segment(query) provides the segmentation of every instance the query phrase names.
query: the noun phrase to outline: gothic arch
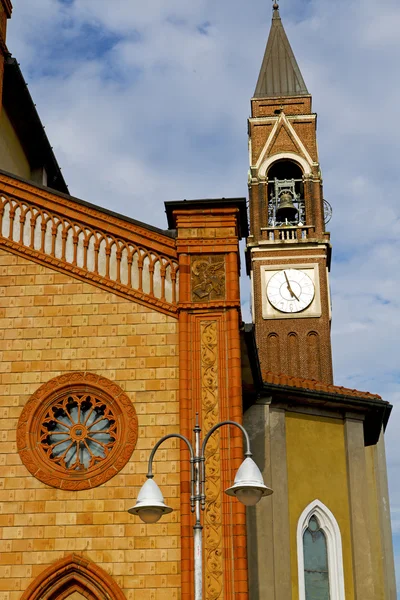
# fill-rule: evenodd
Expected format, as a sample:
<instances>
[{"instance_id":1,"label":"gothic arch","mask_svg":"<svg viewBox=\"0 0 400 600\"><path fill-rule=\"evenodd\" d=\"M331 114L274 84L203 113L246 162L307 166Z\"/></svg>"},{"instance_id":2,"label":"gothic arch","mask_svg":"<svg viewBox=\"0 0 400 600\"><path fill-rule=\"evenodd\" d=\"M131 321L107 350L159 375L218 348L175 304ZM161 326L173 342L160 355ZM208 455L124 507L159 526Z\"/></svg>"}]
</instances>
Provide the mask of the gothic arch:
<instances>
[{"instance_id":1,"label":"gothic arch","mask_svg":"<svg viewBox=\"0 0 400 600\"><path fill-rule=\"evenodd\" d=\"M56 562L41 573L22 594L21 600L63 600L76 591L89 600L126 600L122 591L113 579L102 569L94 563L83 557L76 554L72 554Z\"/></svg>"},{"instance_id":2,"label":"gothic arch","mask_svg":"<svg viewBox=\"0 0 400 600\"><path fill-rule=\"evenodd\" d=\"M299 600L305 600L304 550L303 543L303 535L308 526L311 517L315 516L325 534L327 543L328 565L329 574L330 596L332 600L345 600L344 576L343 565L342 544L339 526L332 512L320 501L316 499L307 506L302 513L299 519L297 529L297 548L298 570L299 592Z\"/></svg>"}]
</instances>

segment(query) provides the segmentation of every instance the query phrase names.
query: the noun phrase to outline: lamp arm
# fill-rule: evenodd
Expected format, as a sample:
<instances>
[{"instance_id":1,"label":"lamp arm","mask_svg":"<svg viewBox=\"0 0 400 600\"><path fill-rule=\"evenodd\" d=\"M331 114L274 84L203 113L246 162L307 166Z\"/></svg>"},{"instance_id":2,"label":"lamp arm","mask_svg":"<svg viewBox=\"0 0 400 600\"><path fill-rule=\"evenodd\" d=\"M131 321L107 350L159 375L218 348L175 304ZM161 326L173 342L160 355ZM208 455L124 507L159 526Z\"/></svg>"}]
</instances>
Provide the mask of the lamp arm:
<instances>
[{"instance_id":1,"label":"lamp arm","mask_svg":"<svg viewBox=\"0 0 400 600\"><path fill-rule=\"evenodd\" d=\"M154 477L152 469L152 465L155 453L163 442L171 438L178 438L184 441L189 449L190 455L190 460L192 464L194 461L194 453L192 445L188 439L184 436L180 434L169 434L163 437L156 443L151 452L148 463L148 472L146 477L150 479Z\"/></svg>"},{"instance_id":2,"label":"lamp arm","mask_svg":"<svg viewBox=\"0 0 400 600\"><path fill-rule=\"evenodd\" d=\"M244 452L245 457L251 457L252 453L250 447L250 441L249 436L245 428L240 424L234 421L227 420L222 422L221 422L212 427L206 435L202 444L201 452L200 456L204 461L205 455L205 449L209 439L214 432L221 427L227 425L232 425L238 427L242 432L245 438L246 444L246 449L245 454Z\"/></svg>"},{"instance_id":3,"label":"lamp arm","mask_svg":"<svg viewBox=\"0 0 400 600\"><path fill-rule=\"evenodd\" d=\"M156 443L151 452L148 463L148 471L146 477L151 480L154 476L152 468L153 462L154 457L156 452L162 443L168 439L173 438L177 438L184 441L189 449L190 455L190 462L191 484L191 504L192 512L194 509L195 496L194 492L195 476L194 469L195 457L193 447L191 443L184 435L178 434L172 433L174 434L169 434L163 437Z\"/></svg>"},{"instance_id":4,"label":"lamp arm","mask_svg":"<svg viewBox=\"0 0 400 600\"><path fill-rule=\"evenodd\" d=\"M246 450L244 454L246 458L252 456L250 445L250 441L249 436L245 428L240 424L234 421L227 420L217 424L210 429L206 435L204 439L202 444L200 456L201 470L200 478L201 492L201 502L202 508L204 511L206 498L205 495L205 452L206 446L210 438L215 431L221 427L227 425L232 425L238 427L242 432L245 438L246 444Z\"/></svg>"}]
</instances>

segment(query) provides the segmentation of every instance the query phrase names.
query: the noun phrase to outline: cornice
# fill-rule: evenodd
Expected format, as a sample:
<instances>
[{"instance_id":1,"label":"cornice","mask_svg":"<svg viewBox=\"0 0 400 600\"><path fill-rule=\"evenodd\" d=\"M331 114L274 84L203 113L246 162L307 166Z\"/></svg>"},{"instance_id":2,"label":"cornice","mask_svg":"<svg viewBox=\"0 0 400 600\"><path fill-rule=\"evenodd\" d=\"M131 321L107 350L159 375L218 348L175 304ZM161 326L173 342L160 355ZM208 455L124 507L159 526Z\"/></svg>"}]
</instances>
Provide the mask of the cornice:
<instances>
[{"instance_id":1,"label":"cornice","mask_svg":"<svg viewBox=\"0 0 400 600\"><path fill-rule=\"evenodd\" d=\"M48 210L59 213L94 229L101 228L105 229L110 236L115 235L141 246L146 239L146 248L158 253L165 254L171 258L177 258L175 239L168 235L164 235L153 228L148 229L116 215L78 199L62 194L56 194L45 188L32 185L26 182L12 178L0 172L0 194L9 195L21 200L34 203Z\"/></svg>"},{"instance_id":2,"label":"cornice","mask_svg":"<svg viewBox=\"0 0 400 600\"><path fill-rule=\"evenodd\" d=\"M378 442L382 429L386 427L393 406L379 397L371 394L324 384L319 382L312 382L315 389L297 387L283 383L285 380L290 381L289 377L275 375L276 383L264 382L262 388L259 392L259 397L270 396L274 404L289 410L291 406L297 407L302 404L320 407L340 412L344 419L350 408L353 412L364 415L364 441L366 446L374 445Z\"/></svg>"},{"instance_id":3,"label":"cornice","mask_svg":"<svg viewBox=\"0 0 400 600\"><path fill-rule=\"evenodd\" d=\"M178 311L189 310L194 313L197 311L203 312L205 311L209 312L213 310L222 310L235 308L236 309L241 307L240 299L233 299L235 300L223 301L212 301L200 303L190 302L180 302L178 305Z\"/></svg>"},{"instance_id":4,"label":"cornice","mask_svg":"<svg viewBox=\"0 0 400 600\"><path fill-rule=\"evenodd\" d=\"M184 238L178 238L176 242L179 253L190 253L203 254L201 253L210 254L210 249L214 249L215 253L237 252L238 244L238 238L227 238L223 239L215 238L196 238L192 239Z\"/></svg>"},{"instance_id":5,"label":"cornice","mask_svg":"<svg viewBox=\"0 0 400 600\"><path fill-rule=\"evenodd\" d=\"M275 123L279 120L280 116L274 116L270 115L272 116L252 117L248 118L248 122L257 126L265 124ZM311 123L315 121L317 117L316 113L303 113L305 114L286 115L288 121L302 121L311 122Z\"/></svg>"},{"instance_id":6,"label":"cornice","mask_svg":"<svg viewBox=\"0 0 400 600\"><path fill-rule=\"evenodd\" d=\"M30 248L23 246L4 238L0 237L0 247L12 253L64 274L78 279L82 281L96 286L106 291L114 293L122 297L146 306L173 317L177 317L178 310L177 306L171 304L134 289L128 287L122 284L92 272L86 270Z\"/></svg>"},{"instance_id":7,"label":"cornice","mask_svg":"<svg viewBox=\"0 0 400 600\"><path fill-rule=\"evenodd\" d=\"M270 105L276 104L277 101L286 100L292 100L309 98L309 99L313 98L311 94L294 94L292 95L282 95L268 96L262 97L254 96L249 100L252 102L261 102Z\"/></svg>"}]
</instances>

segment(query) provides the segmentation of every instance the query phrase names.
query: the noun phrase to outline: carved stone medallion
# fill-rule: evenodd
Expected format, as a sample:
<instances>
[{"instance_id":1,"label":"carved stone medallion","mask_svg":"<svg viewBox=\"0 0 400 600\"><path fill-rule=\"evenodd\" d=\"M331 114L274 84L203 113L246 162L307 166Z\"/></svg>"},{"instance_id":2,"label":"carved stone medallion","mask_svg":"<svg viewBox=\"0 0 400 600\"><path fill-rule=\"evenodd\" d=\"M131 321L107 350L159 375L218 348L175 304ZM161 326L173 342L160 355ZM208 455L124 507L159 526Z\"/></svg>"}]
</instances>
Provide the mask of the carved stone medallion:
<instances>
[{"instance_id":1,"label":"carved stone medallion","mask_svg":"<svg viewBox=\"0 0 400 600\"><path fill-rule=\"evenodd\" d=\"M204 256L202 255L195 256L191 256L191 296L193 302L207 302L215 300L224 300L226 296L226 286L225 259L223 255Z\"/></svg>"}]
</instances>

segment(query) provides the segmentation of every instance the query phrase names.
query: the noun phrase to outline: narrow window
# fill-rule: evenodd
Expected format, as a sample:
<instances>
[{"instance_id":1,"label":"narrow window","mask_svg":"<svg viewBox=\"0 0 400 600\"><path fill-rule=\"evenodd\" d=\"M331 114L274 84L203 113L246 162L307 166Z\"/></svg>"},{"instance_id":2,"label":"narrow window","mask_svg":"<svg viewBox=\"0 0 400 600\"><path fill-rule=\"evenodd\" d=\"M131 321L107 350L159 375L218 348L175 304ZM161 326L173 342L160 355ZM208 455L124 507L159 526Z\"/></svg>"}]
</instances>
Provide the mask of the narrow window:
<instances>
[{"instance_id":1,"label":"narrow window","mask_svg":"<svg viewBox=\"0 0 400 600\"><path fill-rule=\"evenodd\" d=\"M316 499L305 508L300 516L297 527L298 572L299 590L299 600L345 600L344 578L341 535L338 523L329 508L320 501Z\"/></svg>"},{"instance_id":2,"label":"narrow window","mask_svg":"<svg viewBox=\"0 0 400 600\"><path fill-rule=\"evenodd\" d=\"M330 600L329 584L328 558L326 537L320 526L316 517L312 516L309 521L308 526L303 536L305 589L306 600Z\"/></svg>"}]
</instances>

